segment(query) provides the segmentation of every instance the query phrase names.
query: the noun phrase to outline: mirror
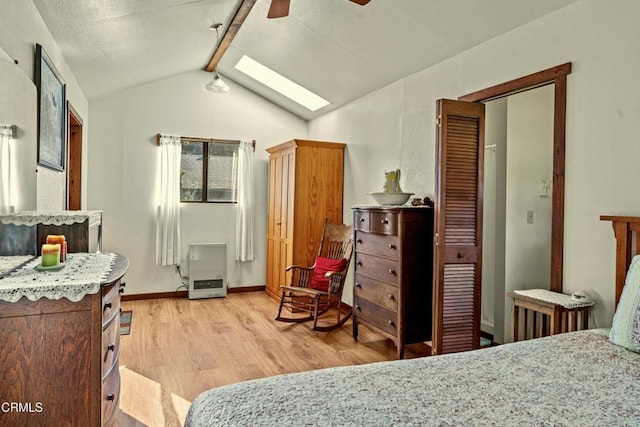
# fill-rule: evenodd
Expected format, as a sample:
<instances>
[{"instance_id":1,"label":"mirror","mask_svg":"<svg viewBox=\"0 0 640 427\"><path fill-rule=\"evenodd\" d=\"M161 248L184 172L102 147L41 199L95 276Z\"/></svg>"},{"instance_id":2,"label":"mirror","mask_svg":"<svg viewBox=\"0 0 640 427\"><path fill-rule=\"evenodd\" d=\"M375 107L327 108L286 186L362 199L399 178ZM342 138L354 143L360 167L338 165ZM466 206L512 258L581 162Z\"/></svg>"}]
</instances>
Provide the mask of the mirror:
<instances>
[{"instance_id":1,"label":"mirror","mask_svg":"<svg viewBox=\"0 0 640 427\"><path fill-rule=\"evenodd\" d=\"M13 214L28 211L35 212L37 195L36 188L37 111L37 91L33 82L24 72L4 51L0 48L0 125L16 127L15 139L3 138L0 142L0 153L2 164L0 171L0 187L3 193L0 209L0 255L36 255L36 227L32 226L15 224Z\"/></svg>"},{"instance_id":2,"label":"mirror","mask_svg":"<svg viewBox=\"0 0 640 427\"><path fill-rule=\"evenodd\" d=\"M567 75L571 73L572 63L567 63L484 89L459 97L459 100L474 102L486 102L520 93L544 86L550 86L553 91L553 124L552 175L550 191L551 199L551 247L549 261L549 278L547 282L551 291L562 292L563 270L564 214L564 187L565 153L566 105ZM497 295L494 300L496 305L504 304L507 299L505 294ZM497 317L494 324L506 324L510 319L505 319L501 323ZM500 312L504 316L504 310L496 310L496 313ZM507 222L506 217L503 222Z\"/></svg>"}]
</instances>

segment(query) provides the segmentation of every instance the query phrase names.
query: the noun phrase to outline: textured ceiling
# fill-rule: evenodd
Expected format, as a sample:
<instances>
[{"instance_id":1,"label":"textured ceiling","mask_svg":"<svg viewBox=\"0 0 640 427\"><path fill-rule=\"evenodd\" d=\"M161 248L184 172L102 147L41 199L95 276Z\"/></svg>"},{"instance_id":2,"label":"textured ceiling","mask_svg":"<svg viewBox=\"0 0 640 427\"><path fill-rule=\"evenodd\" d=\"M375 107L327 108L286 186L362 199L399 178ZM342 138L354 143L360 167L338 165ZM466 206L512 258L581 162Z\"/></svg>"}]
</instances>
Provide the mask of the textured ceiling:
<instances>
[{"instance_id":1,"label":"textured ceiling","mask_svg":"<svg viewBox=\"0 0 640 427\"><path fill-rule=\"evenodd\" d=\"M483 42L527 23L578 0L372 0L364 7L345 0L291 0L290 16L279 19L266 19L270 0L258 0L218 67L223 77L231 79L305 119L310 119L406 76L426 68ZM188 71L201 70L211 57L216 35L207 29L214 22L230 23L240 0L33 0L63 53L87 97L91 99L118 90ZM233 68L244 53L329 100L332 104L313 113L254 81ZM206 77L194 84L206 82Z\"/></svg>"}]
</instances>

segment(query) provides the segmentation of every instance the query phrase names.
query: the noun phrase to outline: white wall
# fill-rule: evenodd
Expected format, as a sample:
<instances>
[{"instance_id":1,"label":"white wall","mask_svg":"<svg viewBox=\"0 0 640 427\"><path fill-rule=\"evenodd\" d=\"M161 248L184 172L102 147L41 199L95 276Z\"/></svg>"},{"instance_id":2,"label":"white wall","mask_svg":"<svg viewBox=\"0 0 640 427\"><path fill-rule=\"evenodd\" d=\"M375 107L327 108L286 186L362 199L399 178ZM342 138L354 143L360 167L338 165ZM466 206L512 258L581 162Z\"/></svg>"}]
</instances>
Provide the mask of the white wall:
<instances>
[{"instance_id":1,"label":"white wall","mask_svg":"<svg viewBox=\"0 0 640 427\"><path fill-rule=\"evenodd\" d=\"M583 0L483 44L435 66L408 77L311 122L309 128L309 138L349 142L345 198L345 206L366 202L373 178L377 177L397 159L403 171L405 191L429 194L434 188L435 99L452 98L566 62L573 62L573 72L568 79L565 224L564 292L586 289L600 302L595 308L598 327L610 325L614 307L614 239L610 224L599 221L600 214L640 214L640 198L636 197L636 185L640 180L640 145L637 140L640 129L640 97L640 82L637 77L640 64L640 30L636 22L640 12L640 3L635 0L618 0L613 8L610 3L597 0ZM351 221L350 213L346 210L345 220ZM345 294L352 292L348 285Z\"/></svg>"},{"instance_id":2,"label":"white wall","mask_svg":"<svg viewBox=\"0 0 640 427\"><path fill-rule=\"evenodd\" d=\"M88 103L77 82L61 53L59 48L31 0L2 0L2 11L0 15L0 47L12 58L16 60L29 78L33 80L34 68L35 44L38 43L42 45L66 83L66 96L84 121L83 134L83 183L86 182L87 147L88 125ZM39 189L38 196L38 210L59 210L64 207L65 173L38 166L37 183ZM83 185L83 200L86 200L86 185Z\"/></svg>"},{"instance_id":3,"label":"white wall","mask_svg":"<svg viewBox=\"0 0 640 427\"><path fill-rule=\"evenodd\" d=\"M268 157L265 148L293 138L306 138L306 122L228 80L232 91L222 94L212 94L203 90L204 85L210 77L209 73L194 71L91 100L90 109L92 124L90 132L89 187L89 209L104 209L104 250L123 253L130 258L130 268L127 278L127 294L155 293L175 291L181 283L173 267L155 266L155 217L157 202L158 162L159 150L155 143L155 134L160 133L196 137L209 137L227 139L256 140L255 163L255 185L256 205L254 210L255 242L256 259L252 262L238 263L234 262L235 246L235 204L181 204L183 257L186 261L188 243L198 242L226 242L228 246L228 279L232 287L264 285L266 276L266 236Z\"/></svg>"}]
</instances>

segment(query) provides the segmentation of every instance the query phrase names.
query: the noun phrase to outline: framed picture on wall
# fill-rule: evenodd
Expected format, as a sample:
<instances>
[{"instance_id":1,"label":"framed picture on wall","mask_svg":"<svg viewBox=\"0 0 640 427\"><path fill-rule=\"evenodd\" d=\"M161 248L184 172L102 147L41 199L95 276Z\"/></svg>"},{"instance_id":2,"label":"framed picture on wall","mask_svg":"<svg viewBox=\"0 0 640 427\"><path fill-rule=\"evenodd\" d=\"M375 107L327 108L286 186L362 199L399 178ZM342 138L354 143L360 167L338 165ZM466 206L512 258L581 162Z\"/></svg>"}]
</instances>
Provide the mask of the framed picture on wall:
<instances>
[{"instance_id":1,"label":"framed picture on wall","mask_svg":"<svg viewBox=\"0 0 640 427\"><path fill-rule=\"evenodd\" d=\"M63 171L65 164L66 105L66 85L60 74L40 44L36 44L35 67L35 82L37 87L38 101L38 141L37 160L38 164L54 170Z\"/></svg>"}]
</instances>

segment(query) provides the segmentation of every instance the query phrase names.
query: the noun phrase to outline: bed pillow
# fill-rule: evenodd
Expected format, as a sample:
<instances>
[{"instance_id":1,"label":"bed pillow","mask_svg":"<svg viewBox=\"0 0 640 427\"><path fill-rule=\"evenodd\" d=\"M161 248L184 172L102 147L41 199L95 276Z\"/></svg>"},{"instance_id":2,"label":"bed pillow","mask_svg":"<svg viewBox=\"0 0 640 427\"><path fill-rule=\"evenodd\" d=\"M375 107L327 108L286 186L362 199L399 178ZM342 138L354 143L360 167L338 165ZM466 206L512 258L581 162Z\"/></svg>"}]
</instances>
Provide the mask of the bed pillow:
<instances>
[{"instance_id":1,"label":"bed pillow","mask_svg":"<svg viewBox=\"0 0 640 427\"><path fill-rule=\"evenodd\" d=\"M330 279L325 277L326 272L337 272L341 271L345 268L347 261L346 259L333 259L321 257L317 257L315 263L315 267L312 274L310 286L313 289L326 292L329 289Z\"/></svg>"},{"instance_id":2,"label":"bed pillow","mask_svg":"<svg viewBox=\"0 0 640 427\"><path fill-rule=\"evenodd\" d=\"M614 344L624 347L632 351L640 353L640 254L633 258L627 274L625 283L613 320L609 336L610 341Z\"/></svg>"}]
</instances>

